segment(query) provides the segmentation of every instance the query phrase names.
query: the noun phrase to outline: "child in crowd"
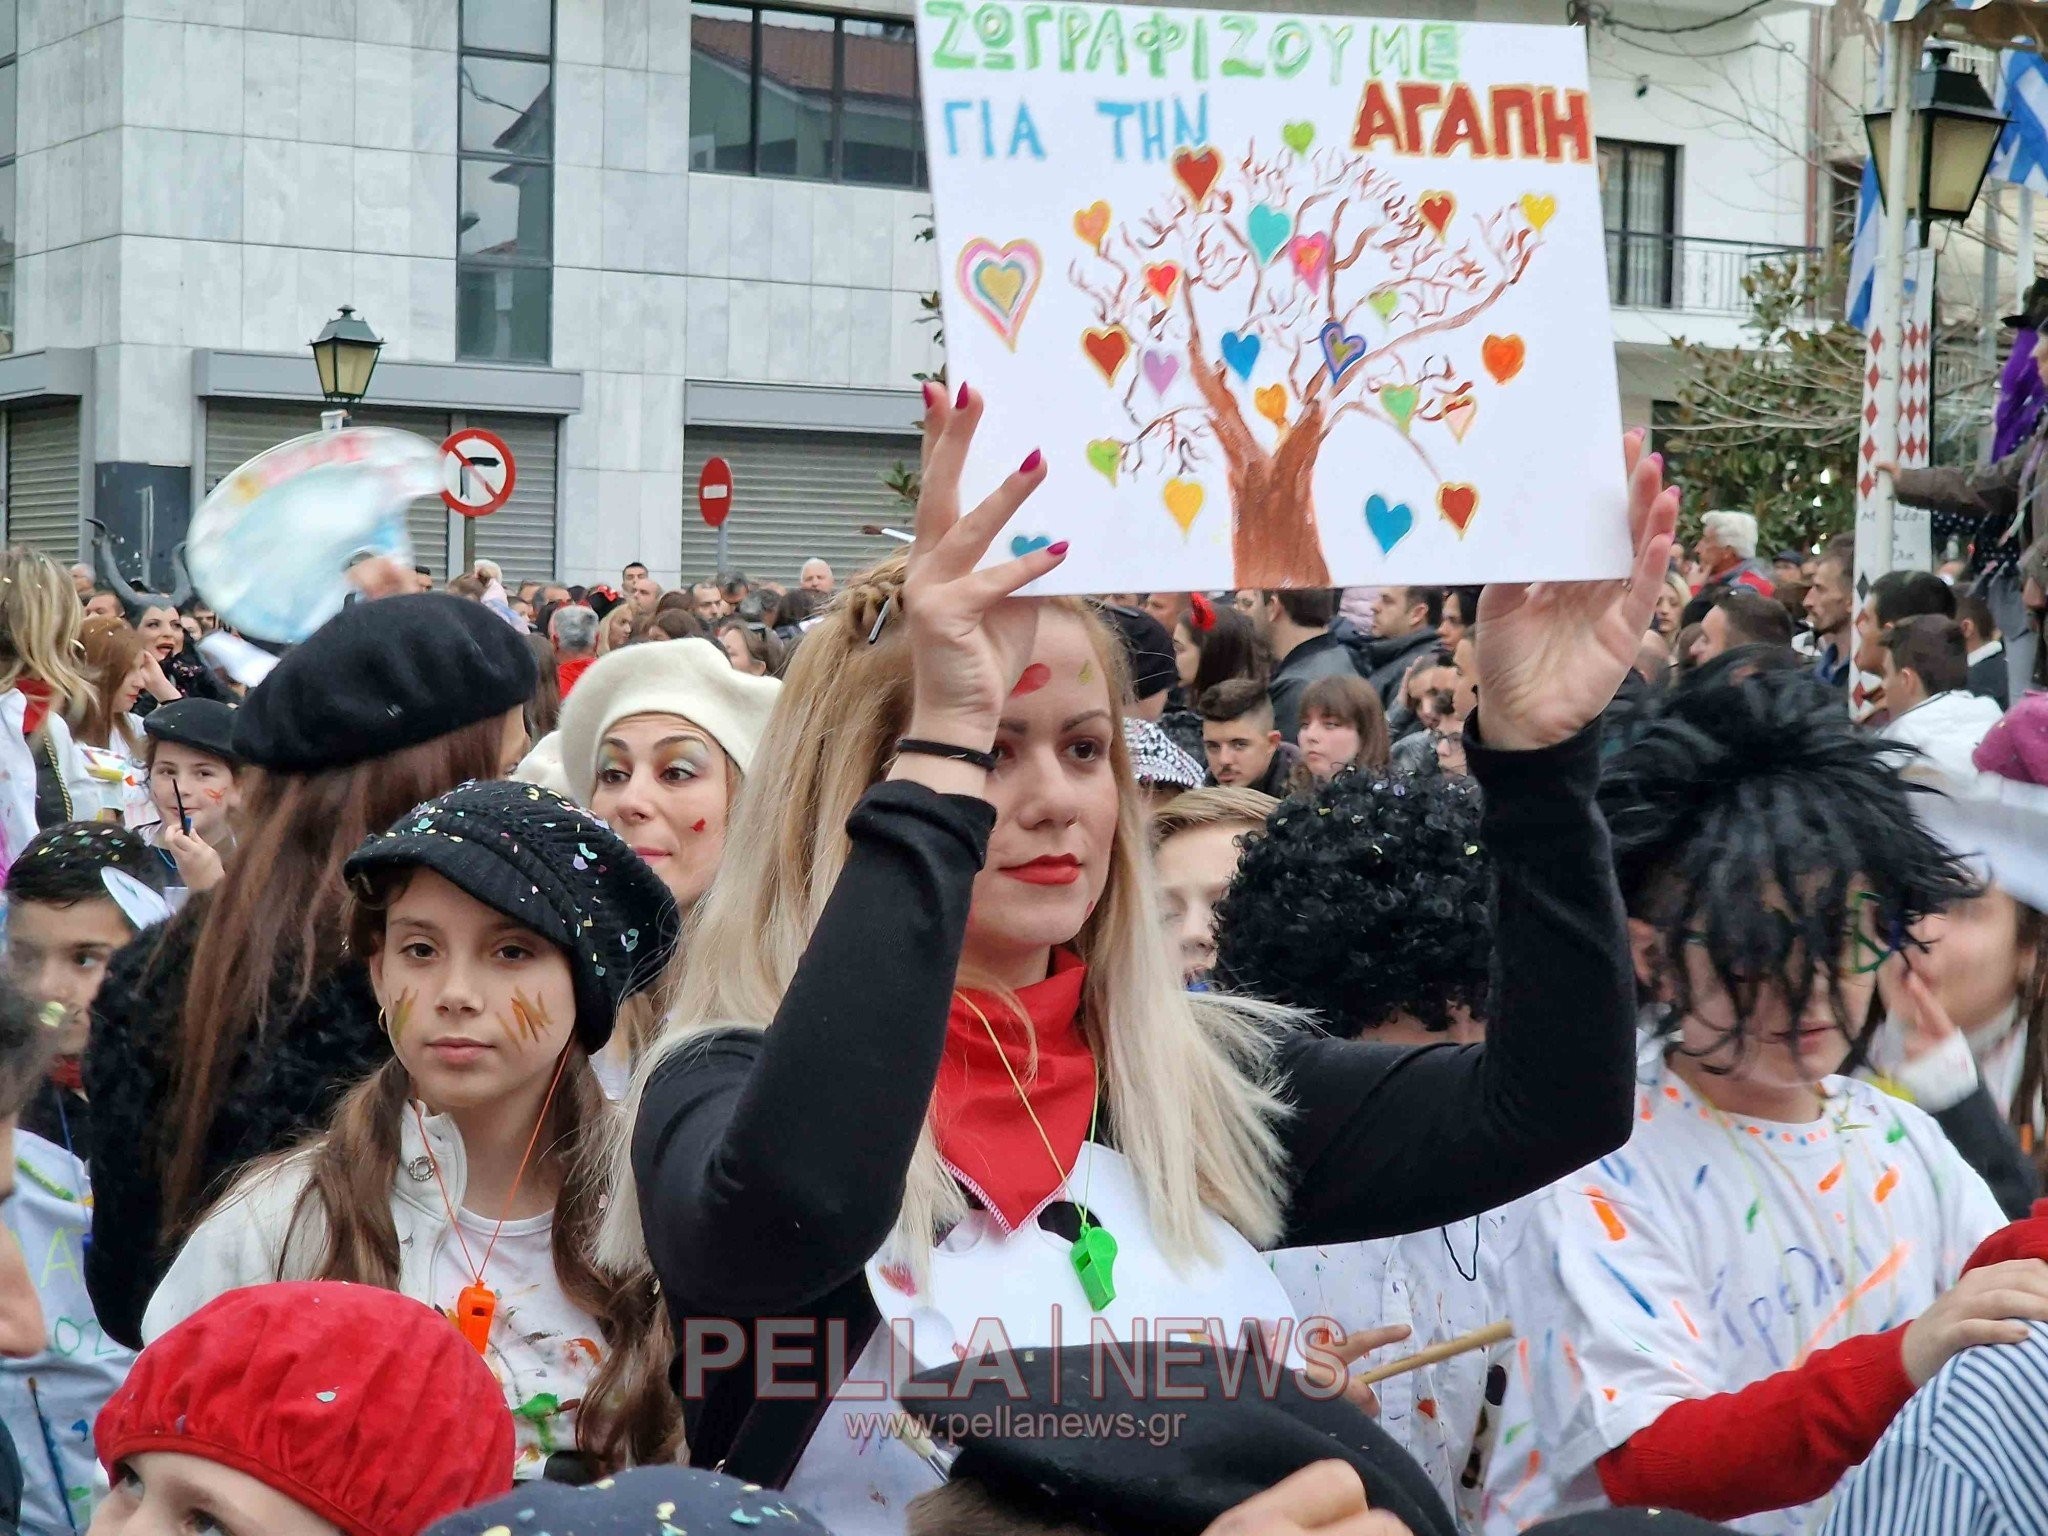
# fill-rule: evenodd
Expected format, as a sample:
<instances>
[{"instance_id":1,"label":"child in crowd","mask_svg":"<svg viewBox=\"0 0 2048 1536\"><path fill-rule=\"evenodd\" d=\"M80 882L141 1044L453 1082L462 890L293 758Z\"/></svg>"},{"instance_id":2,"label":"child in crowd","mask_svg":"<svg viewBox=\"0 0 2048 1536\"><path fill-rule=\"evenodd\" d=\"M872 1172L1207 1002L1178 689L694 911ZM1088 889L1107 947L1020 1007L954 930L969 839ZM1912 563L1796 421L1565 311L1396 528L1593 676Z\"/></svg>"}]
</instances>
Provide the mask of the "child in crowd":
<instances>
[{"instance_id":1,"label":"child in crowd","mask_svg":"<svg viewBox=\"0 0 2048 1536\"><path fill-rule=\"evenodd\" d=\"M1209 972L1215 963L1214 910L1238 867L1244 845L1264 832L1268 818L1281 804L1276 798L1251 789L1214 787L1192 789L1167 802L1155 815L1150 826L1155 878L1170 951L1190 989L1207 990Z\"/></svg>"},{"instance_id":2,"label":"child in crowd","mask_svg":"<svg viewBox=\"0 0 2048 1536\"><path fill-rule=\"evenodd\" d=\"M88 1536L154 1536L175 1531L225 1536L413 1536L442 1516L508 1491L514 1433L491 1373L438 1313L405 1298L365 1286L295 1283L253 1286L222 1296L150 1344L99 1417L93 1434L112 1492L93 1517Z\"/></svg>"},{"instance_id":3,"label":"child in crowd","mask_svg":"<svg viewBox=\"0 0 2048 1536\"><path fill-rule=\"evenodd\" d=\"M349 943L366 961L394 1057L341 1103L324 1135L305 1148L254 1164L195 1230L148 1306L143 1335L151 1340L223 1291L264 1281L314 1277L385 1286L447 1310L497 1374L518 1424L517 1477L539 1477L554 1454L576 1452L599 1470L673 1455L679 1411L666 1379L670 1340L648 1270L608 1270L592 1258L616 1122L588 1059L609 1038L620 1004L655 980L676 942L677 907L658 877L597 819L532 785L500 781L465 785L407 813L389 833L369 839L345 865L356 896Z\"/></svg>"},{"instance_id":4,"label":"child in crowd","mask_svg":"<svg viewBox=\"0 0 2048 1536\"><path fill-rule=\"evenodd\" d=\"M1306 801L1283 805L1261 838L1250 841L1217 914L1217 980L1229 990L1313 1011L1336 1035L1399 1045L1474 1045L1484 1038L1494 934L1488 906L1494 871L1480 836L1480 798L1469 781L1436 776L1388 778L1355 771L1338 777ZM1435 1345L1508 1318L1499 1267L1523 1201L1411 1235L1280 1251L1271 1258L1301 1317L1329 1317L1348 1331L1402 1329L1413 1349ZM1468 1352L1379 1384L1380 1423L1419 1463L1464 1528L1476 1529L1484 1432L1500 1402L1502 1347ZM1330 943L1332 933L1370 933L1370 942L1354 948Z\"/></svg>"},{"instance_id":5,"label":"child in crowd","mask_svg":"<svg viewBox=\"0 0 2048 1536\"><path fill-rule=\"evenodd\" d=\"M188 699L165 704L145 720L147 789L156 817L152 838L176 876L175 882L194 892L211 889L224 876L224 862L236 843L236 818L241 802L238 778L242 763L232 744L235 706L209 699Z\"/></svg>"},{"instance_id":6,"label":"child in crowd","mask_svg":"<svg viewBox=\"0 0 2048 1536\"><path fill-rule=\"evenodd\" d=\"M1986 1186L1926 1114L1838 1071L1870 1019L1878 968L1899 963L1913 925L1972 891L1967 871L1913 818L1907 789L1876 739L1854 732L1834 696L1803 676L1781 673L1710 687L1684 687L1651 702L1606 772L1601 799L1612 832L1640 990L1655 1012L1639 1058L1636 1128L1626 1147L1535 1195L1504 1269L1517 1344L1487 1489L1486 1531L1513 1532L1550 1513L1606 1505L1671 1507L1774 1534L1812 1530L1838 1477L1863 1457L1910 1394L1965 1344L2012 1337L2013 1316L2048 1318L2048 1266L1999 1266L1957 1283L1966 1257L2003 1219Z\"/></svg>"}]
</instances>

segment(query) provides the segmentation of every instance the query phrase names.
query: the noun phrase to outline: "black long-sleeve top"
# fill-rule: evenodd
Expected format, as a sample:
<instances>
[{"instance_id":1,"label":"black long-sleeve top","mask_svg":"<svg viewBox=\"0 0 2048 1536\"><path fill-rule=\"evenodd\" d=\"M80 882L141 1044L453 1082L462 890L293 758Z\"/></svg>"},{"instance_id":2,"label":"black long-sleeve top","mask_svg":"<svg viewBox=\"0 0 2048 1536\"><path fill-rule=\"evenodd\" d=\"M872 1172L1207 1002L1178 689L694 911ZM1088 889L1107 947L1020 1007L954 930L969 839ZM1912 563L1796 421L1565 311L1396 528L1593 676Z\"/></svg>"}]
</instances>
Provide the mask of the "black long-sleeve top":
<instances>
[{"instance_id":1,"label":"black long-sleeve top","mask_svg":"<svg viewBox=\"0 0 2048 1536\"><path fill-rule=\"evenodd\" d=\"M846 1324L849 1363L878 1319L862 1271L894 1226L937 1075L971 892L995 818L988 803L898 782L870 788L848 822L852 850L770 1029L715 1034L671 1059L650 1081L634 1131L633 1160L646 1238L679 1341L685 1412L693 1459L769 1483L787 1480L824 1403L755 1399L755 1359L718 1371L689 1359L692 1320L727 1320L801 1318ZM1273 1072L1293 1112L1280 1127L1288 1185L1283 1245L1335 1243L1421 1230L1501 1205L1604 1155L1627 1140L1633 1107L1634 996L1623 909L1611 869L1608 833L1592 801L1598 775L1598 729L1537 752L1487 750L1473 729L1467 758L1484 791L1483 835L1496 871L1495 1009L1486 1045L1397 1047L1294 1031L1274 1042Z\"/></svg>"}]
</instances>

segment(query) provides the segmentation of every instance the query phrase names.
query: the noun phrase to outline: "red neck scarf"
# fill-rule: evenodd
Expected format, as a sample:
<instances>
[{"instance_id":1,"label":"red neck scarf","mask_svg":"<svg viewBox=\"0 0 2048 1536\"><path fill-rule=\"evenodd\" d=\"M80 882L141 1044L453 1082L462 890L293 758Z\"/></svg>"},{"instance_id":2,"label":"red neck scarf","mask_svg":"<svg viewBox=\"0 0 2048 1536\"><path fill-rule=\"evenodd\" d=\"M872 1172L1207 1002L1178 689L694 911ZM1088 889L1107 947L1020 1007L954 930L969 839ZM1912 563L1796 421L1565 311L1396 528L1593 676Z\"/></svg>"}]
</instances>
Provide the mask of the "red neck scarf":
<instances>
[{"instance_id":1,"label":"red neck scarf","mask_svg":"<svg viewBox=\"0 0 2048 1536\"><path fill-rule=\"evenodd\" d=\"M1049 978L1019 990L1016 997L1036 1036L1036 1074L1029 1073L1031 1038L1016 1011L990 993L956 992L933 1100L935 1136L943 1161L1009 1232L1027 1225L1059 1191L1087 1135L1095 1105L1095 1062L1076 1019L1087 972L1085 964L1069 951L1056 949ZM1029 1097L1029 1111L1011 1077L1012 1071Z\"/></svg>"},{"instance_id":2,"label":"red neck scarf","mask_svg":"<svg viewBox=\"0 0 2048 1536\"><path fill-rule=\"evenodd\" d=\"M48 714L53 697L53 691L48 683L42 679L24 675L18 679L15 686L24 696L27 702L23 725L24 737L32 736L43 723Z\"/></svg>"}]
</instances>

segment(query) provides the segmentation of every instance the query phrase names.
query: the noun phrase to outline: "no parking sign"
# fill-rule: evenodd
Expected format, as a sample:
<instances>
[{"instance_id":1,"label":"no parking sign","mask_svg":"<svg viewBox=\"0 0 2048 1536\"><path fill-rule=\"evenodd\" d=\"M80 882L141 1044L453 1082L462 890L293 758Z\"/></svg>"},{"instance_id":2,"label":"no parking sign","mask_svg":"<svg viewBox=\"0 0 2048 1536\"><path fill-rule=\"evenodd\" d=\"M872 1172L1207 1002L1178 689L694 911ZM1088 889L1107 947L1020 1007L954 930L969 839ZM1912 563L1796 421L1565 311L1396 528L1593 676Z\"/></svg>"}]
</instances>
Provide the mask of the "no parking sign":
<instances>
[{"instance_id":1,"label":"no parking sign","mask_svg":"<svg viewBox=\"0 0 2048 1536\"><path fill-rule=\"evenodd\" d=\"M482 428L465 428L450 435L442 444L444 476L443 500L451 510L468 517L482 517L502 508L510 498L516 485L516 465L505 440Z\"/></svg>"}]
</instances>

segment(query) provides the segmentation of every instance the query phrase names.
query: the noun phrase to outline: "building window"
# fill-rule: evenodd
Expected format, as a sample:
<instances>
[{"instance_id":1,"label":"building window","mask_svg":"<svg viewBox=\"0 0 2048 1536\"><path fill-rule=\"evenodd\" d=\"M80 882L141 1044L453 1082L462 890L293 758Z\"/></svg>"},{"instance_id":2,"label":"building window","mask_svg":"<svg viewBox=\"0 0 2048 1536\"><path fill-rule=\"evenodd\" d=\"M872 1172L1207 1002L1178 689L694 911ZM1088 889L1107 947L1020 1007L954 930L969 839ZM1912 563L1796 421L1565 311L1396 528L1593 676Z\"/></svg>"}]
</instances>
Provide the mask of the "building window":
<instances>
[{"instance_id":1,"label":"building window","mask_svg":"<svg viewBox=\"0 0 2048 1536\"><path fill-rule=\"evenodd\" d=\"M17 245L16 202L17 101L18 97L17 41L17 0L0 0L0 353L12 353L15 333L14 286Z\"/></svg>"},{"instance_id":2,"label":"building window","mask_svg":"<svg viewBox=\"0 0 2048 1536\"><path fill-rule=\"evenodd\" d=\"M913 29L910 23L699 2L692 9L691 169L916 188L927 185Z\"/></svg>"},{"instance_id":3,"label":"building window","mask_svg":"<svg viewBox=\"0 0 2048 1536\"><path fill-rule=\"evenodd\" d=\"M1606 234L1611 303L1620 306L1671 308L1676 241L1675 220L1678 152L1676 147L1602 139L1598 145L1598 166Z\"/></svg>"},{"instance_id":4,"label":"building window","mask_svg":"<svg viewBox=\"0 0 2048 1536\"><path fill-rule=\"evenodd\" d=\"M458 122L457 351L459 357L543 364L550 359L552 231L552 0L462 0Z\"/></svg>"}]
</instances>

